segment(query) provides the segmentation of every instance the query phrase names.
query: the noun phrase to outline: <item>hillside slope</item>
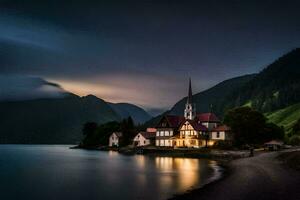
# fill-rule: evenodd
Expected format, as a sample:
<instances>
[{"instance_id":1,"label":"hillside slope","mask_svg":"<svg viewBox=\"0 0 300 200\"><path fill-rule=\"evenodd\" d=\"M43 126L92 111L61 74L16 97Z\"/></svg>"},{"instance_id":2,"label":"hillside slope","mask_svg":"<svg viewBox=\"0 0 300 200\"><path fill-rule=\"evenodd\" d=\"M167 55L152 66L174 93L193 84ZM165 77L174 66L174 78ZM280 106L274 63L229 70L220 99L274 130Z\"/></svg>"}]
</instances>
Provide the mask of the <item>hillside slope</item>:
<instances>
[{"instance_id":1,"label":"hillside slope","mask_svg":"<svg viewBox=\"0 0 300 200\"><path fill-rule=\"evenodd\" d=\"M269 121L274 123L285 128L285 129L288 134L291 130L293 126L300 117L300 103L299 103L292 105L285 108L274 111L266 114L266 116L269 120Z\"/></svg>"},{"instance_id":2,"label":"hillside slope","mask_svg":"<svg viewBox=\"0 0 300 200\"><path fill-rule=\"evenodd\" d=\"M109 103L109 104L114 111L122 118L126 118L130 116L131 116L135 124L141 124L151 119L151 117L146 111L139 107L135 105L127 103Z\"/></svg>"},{"instance_id":3,"label":"hillside slope","mask_svg":"<svg viewBox=\"0 0 300 200\"><path fill-rule=\"evenodd\" d=\"M197 112L206 112L210 111L210 105L214 106L213 107L213 112L214 112L218 115L223 115L223 109L224 101L226 101L225 97L231 94L235 91L240 88L246 83L253 79L253 78L257 75L253 74L251 75L247 75L234 78L226 80L222 82L211 88L197 94L193 95L193 103L195 103ZM185 97L175 104L172 108L170 112L170 114L177 115L183 115L183 113L186 101L186 97Z\"/></svg>"},{"instance_id":4,"label":"hillside slope","mask_svg":"<svg viewBox=\"0 0 300 200\"><path fill-rule=\"evenodd\" d=\"M281 57L261 71L260 73L252 75L248 75L227 80L205 91L193 95L193 101L196 105L197 112L206 112L210 110L210 105L213 105L213 112L222 117L227 110L235 107L247 105L265 113L274 111L300 102L300 47ZM183 98L173 106L170 112L172 114L181 115L183 112L186 98Z\"/></svg>"},{"instance_id":5,"label":"hillside slope","mask_svg":"<svg viewBox=\"0 0 300 200\"><path fill-rule=\"evenodd\" d=\"M256 109L262 112L269 112L277 110L300 102L300 47L283 56L278 59L263 70L256 76L246 84L242 87L233 92L230 96L226 98L225 104L223 106L225 110L230 108L247 104Z\"/></svg>"}]
</instances>

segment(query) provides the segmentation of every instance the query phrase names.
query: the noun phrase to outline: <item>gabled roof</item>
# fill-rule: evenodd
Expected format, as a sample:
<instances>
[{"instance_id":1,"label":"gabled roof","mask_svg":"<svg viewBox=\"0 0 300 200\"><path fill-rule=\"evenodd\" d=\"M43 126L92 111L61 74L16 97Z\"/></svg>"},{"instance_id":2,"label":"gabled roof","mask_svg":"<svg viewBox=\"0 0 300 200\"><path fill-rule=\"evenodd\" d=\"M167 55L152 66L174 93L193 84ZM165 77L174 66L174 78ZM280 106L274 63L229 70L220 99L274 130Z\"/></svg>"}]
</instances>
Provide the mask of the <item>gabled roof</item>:
<instances>
[{"instance_id":1,"label":"gabled roof","mask_svg":"<svg viewBox=\"0 0 300 200\"><path fill-rule=\"evenodd\" d=\"M185 124L186 121L188 121L194 129L194 130L199 131L206 131L208 130L207 127L206 127L203 125L194 120L188 120L190 119L183 121L180 126L181 129L181 126Z\"/></svg>"},{"instance_id":2,"label":"gabled roof","mask_svg":"<svg viewBox=\"0 0 300 200\"><path fill-rule=\"evenodd\" d=\"M168 115L164 116L169 124L169 126L174 128L178 128L185 119L183 116L175 116L171 115Z\"/></svg>"},{"instance_id":3,"label":"gabled roof","mask_svg":"<svg viewBox=\"0 0 300 200\"><path fill-rule=\"evenodd\" d=\"M111 133L114 134L118 137L122 137L123 136L122 132L115 132Z\"/></svg>"},{"instance_id":4,"label":"gabled roof","mask_svg":"<svg viewBox=\"0 0 300 200\"><path fill-rule=\"evenodd\" d=\"M212 130L213 131L230 131L231 130L230 127L229 127L226 125L221 125L217 127Z\"/></svg>"},{"instance_id":5,"label":"gabled roof","mask_svg":"<svg viewBox=\"0 0 300 200\"><path fill-rule=\"evenodd\" d=\"M189 122L193 127L196 131L207 131L208 130L207 127L201 124L194 120L192 121L193 120L189 120Z\"/></svg>"},{"instance_id":6,"label":"gabled roof","mask_svg":"<svg viewBox=\"0 0 300 200\"><path fill-rule=\"evenodd\" d=\"M156 134L155 132L141 132L138 134L141 134L144 138L148 139L155 138Z\"/></svg>"},{"instance_id":7,"label":"gabled roof","mask_svg":"<svg viewBox=\"0 0 300 200\"><path fill-rule=\"evenodd\" d=\"M202 114L197 114L197 117L198 121L203 122L220 122L220 121L214 113L200 113Z\"/></svg>"}]
</instances>

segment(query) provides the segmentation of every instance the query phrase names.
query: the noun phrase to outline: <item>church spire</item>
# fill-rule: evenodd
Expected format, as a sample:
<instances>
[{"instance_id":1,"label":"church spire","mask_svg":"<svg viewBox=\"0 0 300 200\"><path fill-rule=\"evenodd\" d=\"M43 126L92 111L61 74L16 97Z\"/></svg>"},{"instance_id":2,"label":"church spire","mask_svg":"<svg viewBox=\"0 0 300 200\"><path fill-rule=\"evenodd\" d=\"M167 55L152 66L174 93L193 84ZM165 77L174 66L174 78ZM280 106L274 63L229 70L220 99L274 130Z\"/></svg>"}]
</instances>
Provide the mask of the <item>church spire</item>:
<instances>
[{"instance_id":1,"label":"church spire","mask_svg":"<svg viewBox=\"0 0 300 200\"><path fill-rule=\"evenodd\" d=\"M188 104L192 104L192 91L191 82L191 78L189 78L189 88L187 102Z\"/></svg>"},{"instance_id":2,"label":"church spire","mask_svg":"<svg viewBox=\"0 0 300 200\"><path fill-rule=\"evenodd\" d=\"M186 119L193 120L195 116L196 112L195 107L192 102L192 92L191 81L191 77L189 80L189 89L188 94L187 101L184 112L184 116Z\"/></svg>"}]
</instances>

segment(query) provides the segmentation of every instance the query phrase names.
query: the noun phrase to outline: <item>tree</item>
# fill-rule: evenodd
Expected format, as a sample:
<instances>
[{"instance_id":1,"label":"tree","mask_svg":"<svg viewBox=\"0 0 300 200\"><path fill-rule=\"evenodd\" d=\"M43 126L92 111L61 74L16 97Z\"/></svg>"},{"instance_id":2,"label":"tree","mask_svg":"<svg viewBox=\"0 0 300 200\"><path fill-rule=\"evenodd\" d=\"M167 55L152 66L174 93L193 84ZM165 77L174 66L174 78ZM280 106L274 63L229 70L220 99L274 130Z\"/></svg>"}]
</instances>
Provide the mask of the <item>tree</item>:
<instances>
[{"instance_id":1,"label":"tree","mask_svg":"<svg viewBox=\"0 0 300 200\"><path fill-rule=\"evenodd\" d=\"M84 124L82 131L83 135L88 136L92 134L96 131L98 125L96 124L98 123L92 122L88 122Z\"/></svg>"},{"instance_id":2,"label":"tree","mask_svg":"<svg viewBox=\"0 0 300 200\"><path fill-rule=\"evenodd\" d=\"M231 129L234 135L234 141L235 145L239 146L247 144L251 144L252 145L257 144L261 144L269 140L274 139L281 139L284 137L284 133L283 129L272 123L266 123L266 119L263 114L249 107L240 107L228 111L225 116L224 123L231 127Z\"/></svg>"},{"instance_id":3,"label":"tree","mask_svg":"<svg viewBox=\"0 0 300 200\"><path fill-rule=\"evenodd\" d=\"M266 123L264 132L265 138L264 136L265 141L272 140L272 139L276 139L283 140L284 138L284 128L282 127L280 127L273 123Z\"/></svg>"},{"instance_id":4,"label":"tree","mask_svg":"<svg viewBox=\"0 0 300 200\"><path fill-rule=\"evenodd\" d=\"M132 139L133 139L136 133L136 132L135 128L134 123L131 117L130 116L126 119L123 119L120 126L121 128L120 127L122 134L123 132L123 138L121 146L123 146L128 145L132 143Z\"/></svg>"},{"instance_id":5,"label":"tree","mask_svg":"<svg viewBox=\"0 0 300 200\"><path fill-rule=\"evenodd\" d=\"M230 126L232 131L234 135L234 140L236 145L250 144L254 144L260 142L261 142L264 128L266 121L265 117L260 113L256 111L249 107L240 107L235 109L229 110L226 114L224 118L224 123Z\"/></svg>"}]
</instances>

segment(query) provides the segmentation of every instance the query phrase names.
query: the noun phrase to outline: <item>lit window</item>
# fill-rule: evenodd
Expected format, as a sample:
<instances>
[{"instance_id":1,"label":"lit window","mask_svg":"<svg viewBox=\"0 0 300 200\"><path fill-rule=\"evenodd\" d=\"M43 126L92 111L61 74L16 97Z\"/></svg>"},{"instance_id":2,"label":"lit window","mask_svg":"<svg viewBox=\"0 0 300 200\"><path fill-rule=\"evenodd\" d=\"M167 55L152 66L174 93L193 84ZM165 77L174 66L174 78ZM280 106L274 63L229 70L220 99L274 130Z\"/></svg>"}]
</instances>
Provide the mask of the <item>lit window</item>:
<instances>
[{"instance_id":1,"label":"lit window","mask_svg":"<svg viewBox=\"0 0 300 200\"><path fill-rule=\"evenodd\" d=\"M159 136L159 131L157 131L156 134L156 136Z\"/></svg>"},{"instance_id":2,"label":"lit window","mask_svg":"<svg viewBox=\"0 0 300 200\"><path fill-rule=\"evenodd\" d=\"M173 134L173 131L170 131L170 136L174 135Z\"/></svg>"},{"instance_id":3,"label":"lit window","mask_svg":"<svg viewBox=\"0 0 300 200\"><path fill-rule=\"evenodd\" d=\"M160 136L164 136L164 131L160 131Z\"/></svg>"},{"instance_id":4,"label":"lit window","mask_svg":"<svg viewBox=\"0 0 300 200\"><path fill-rule=\"evenodd\" d=\"M156 146L159 146L159 140L156 140Z\"/></svg>"},{"instance_id":5,"label":"lit window","mask_svg":"<svg viewBox=\"0 0 300 200\"><path fill-rule=\"evenodd\" d=\"M169 136L169 131L165 131L165 136Z\"/></svg>"}]
</instances>

